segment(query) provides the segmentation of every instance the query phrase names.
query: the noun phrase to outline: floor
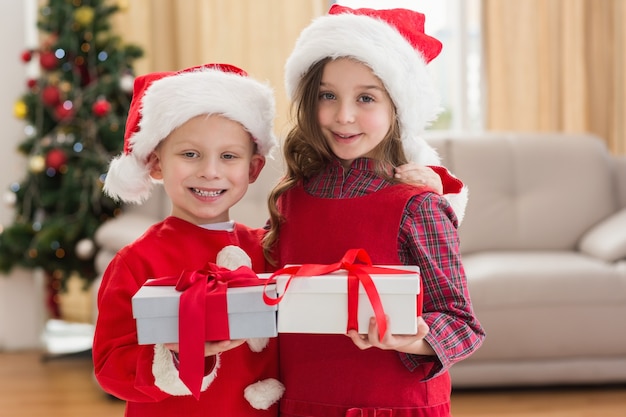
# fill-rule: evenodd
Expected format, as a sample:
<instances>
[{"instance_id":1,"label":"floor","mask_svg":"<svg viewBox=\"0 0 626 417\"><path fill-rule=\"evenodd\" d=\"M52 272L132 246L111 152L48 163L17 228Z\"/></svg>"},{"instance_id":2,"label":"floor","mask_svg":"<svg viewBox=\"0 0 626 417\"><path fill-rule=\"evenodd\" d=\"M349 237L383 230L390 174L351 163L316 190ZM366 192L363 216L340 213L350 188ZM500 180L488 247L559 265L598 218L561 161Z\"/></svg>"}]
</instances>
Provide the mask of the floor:
<instances>
[{"instance_id":1,"label":"floor","mask_svg":"<svg viewBox=\"0 0 626 417\"><path fill-rule=\"evenodd\" d=\"M35 417L39 416L54 417L123 417L124 403L113 398L101 391L92 375L92 365L89 351L68 356L58 355L45 355L37 351L0 353L0 417ZM626 385L621 386L569 388L558 388L534 390L461 391L453 393L452 406L454 417L622 417L626 417Z\"/></svg>"}]
</instances>

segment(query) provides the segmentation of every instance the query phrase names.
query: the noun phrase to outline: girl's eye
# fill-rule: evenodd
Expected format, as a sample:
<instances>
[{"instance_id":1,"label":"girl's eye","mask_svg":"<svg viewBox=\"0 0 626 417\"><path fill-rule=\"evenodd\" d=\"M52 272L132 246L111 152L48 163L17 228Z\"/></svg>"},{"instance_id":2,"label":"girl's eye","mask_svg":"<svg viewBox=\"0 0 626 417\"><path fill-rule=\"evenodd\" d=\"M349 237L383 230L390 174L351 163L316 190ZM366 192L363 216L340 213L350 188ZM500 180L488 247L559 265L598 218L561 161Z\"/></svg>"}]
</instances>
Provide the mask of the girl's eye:
<instances>
[{"instance_id":1,"label":"girl's eye","mask_svg":"<svg viewBox=\"0 0 626 417\"><path fill-rule=\"evenodd\" d=\"M369 103L374 101L374 98L370 96L360 96L359 99L360 102Z\"/></svg>"},{"instance_id":2,"label":"girl's eye","mask_svg":"<svg viewBox=\"0 0 626 417\"><path fill-rule=\"evenodd\" d=\"M336 96L332 93L328 92L322 92L319 94L319 98L322 100L333 100L335 97Z\"/></svg>"},{"instance_id":3,"label":"girl's eye","mask_svg":"<svg viewBox=\"0 0 626 417\"><path fill-rule=\"evenodd\" d=\"M198 153L193 151L185 151L187 152L183 152L182 155L187 158L196 158L198 157Z\"/></svg>"}]
</instances>

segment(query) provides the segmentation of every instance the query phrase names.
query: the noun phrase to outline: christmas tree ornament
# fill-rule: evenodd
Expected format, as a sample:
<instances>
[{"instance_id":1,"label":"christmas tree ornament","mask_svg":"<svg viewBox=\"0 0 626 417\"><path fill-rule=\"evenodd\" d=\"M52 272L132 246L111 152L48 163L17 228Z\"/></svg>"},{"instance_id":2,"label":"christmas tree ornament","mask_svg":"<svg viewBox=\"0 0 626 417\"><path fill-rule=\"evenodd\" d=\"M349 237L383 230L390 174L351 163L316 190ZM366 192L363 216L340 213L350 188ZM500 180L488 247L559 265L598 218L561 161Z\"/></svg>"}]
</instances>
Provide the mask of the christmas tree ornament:
<instances>
[{"instance_id":1,"label":"christmas tree ornament","mask_svg":"<svg viewBox=\"0 0 626 417\"><path fill-rule=\"evenodd\" d=\"M75 249L76 256L83 260L91 259L94 255L96 250L96 245L92 239L84 238L77 242Z\"/></svg>"},{"instance_id":2,"label":"christmas tree ornament","mask_svg":"<svg viewBox=\"0 0 626 417\"><path fill-rule=\"evenodd\" d=\"M111 109L111 105L109 101L108 101L104 98L99 98L92 106L92 113L97 117L102 117L106 115L110 112Z\"/></svg>"},{"instance_id":3,"label":"christmas tree ornament","mask_svg":"<svg viewBox=\"0 0 626 417\"><path fill-rule=\"evenodd\" d=\"M32 125L29 124L24 127L24 134L29 138L31 138L37 134L37 132L36 128Z\"/></svg>"},{"instance_id":4,"label":"christmas tree ornament","mask_svg":"<svg viewBox=\"0 0 626 417\"><path fill-rule=\"evenodd\" d=\"M61 95L59 89L55 86L49 85L44 87L41 93L41 98L44 105L51 107L55 106L59 104L61 100Z\"/></svg>"},{"instance_id":5,"label":"christmas tree ornament","mask_svg":"<svg viewBox=\"0 0 626 417\"><path fill-rule=\"evenodd\" d=\"M45 164L47 168L51 168L59 172L62 166L66 164L68 159L67 156L63 150L56 148L58 149L53 149L49 151L46 155L45 160Z\"/></svg>"},{"instance_id":6,"label":"christmas tree ornament","mask_svg":"<svg viewBox=\"0 0 626 417\"><path fill-rule=\"evenodd\" d=\"M126 73L121 76L119 82L119 86L121 90L127 93L132 93L134 84L134 78L132 74Z\"/></svg>"},{"instance_id":7,"label":"christmas tree ornament","mask_svg":"<svg viewBox=\"0 0 626 417\"><path fill-rule=\"evenodd\" d=\"M28 108L26 104L23 100L19 100L14 104L13 113L14 111L14 116L19 119L25 119L28 113Z\"/></svg>"},{"instance_id":8,"label":"christmas tree ornament","mask_svg":"<svg viewBox=\"0 0 626 417\"><path fill-rule=\"evenodd\" d=\"M66 94L70 92L72 88L72 84L70 82L66 81L61 81L59 84L59 90Z\"/></svg>"},{"instance_id":9,"label":"christmas tree ornament","mask_svg":"<svg viewBox=\"0 0 626 417\"><path fill-rule=\"evenodd\" d=\"M37 80L32 78L27 80L27 87L30 89L32 89L38 85Z\"/></svg>"},{"instance_id":10,"label":"christmas tree ornament","mask_svg":"<svg viewBox=\"0 0 626 417\"><path fill-rule=\"evenodd\" d=\"M37 174L43 172L46 167L45 159L43 156L39 155L35 155L30 158L28 163L29 169L31 172Z\"/></svg>"},{"instance_id":11,"label":"christmas tree ornament","mask_svg":"<svg viewBox=\"0 0 626 417\"><path fill-rule=\"evenodd\" d=\"M54 114L58 121L66 121L72 119L74 115L74 107L72 102L68 100L64 102L59 104L55 107Z\"/></svg>"},{"instance_id":12,"label":"christmas tree ornament","mask_svg":"<svg viewBox=\"0 0 626 417\"><path fill-rule=\"evenodd\" d=\"M74 19L76 23L80 26L84 28L92 24L94 17L95 13L93 8L88 6L81 6L74 11Z\"/></svg>"},{"instance_id":13,"label":"christmas tree ornament","mask_svg":"<svg viewBox=\"0 0 626 417\"><path fill-rule=\"evenodd\" d=\"M52 51L42 51L39 55L39 61L42 68L49 71L56 69L59 63L58 59Z\"/></svg>"},{"instance_id":14,"label":"christmas tree ornament","mask_svg":"<svg viewBox=\"0 0 626 417\"><path fill-rule=\"evenodd\" d=\"M11 191L7 191L3 196L3 200L6 206L9 207L14 207L17 201L17 196L15 193Z\"/></svg>"},{"instance_id":15,"label":"christmas tree ornament","mask_svg":"<svg viewBox=\"0 0 626 417\"><path fill-rule=\"evenodd\" d=\"M31 50L27 50L21 53L21 60L25 63L30 62L32 58L32 52Z\"/></svg>"}]
</instances>

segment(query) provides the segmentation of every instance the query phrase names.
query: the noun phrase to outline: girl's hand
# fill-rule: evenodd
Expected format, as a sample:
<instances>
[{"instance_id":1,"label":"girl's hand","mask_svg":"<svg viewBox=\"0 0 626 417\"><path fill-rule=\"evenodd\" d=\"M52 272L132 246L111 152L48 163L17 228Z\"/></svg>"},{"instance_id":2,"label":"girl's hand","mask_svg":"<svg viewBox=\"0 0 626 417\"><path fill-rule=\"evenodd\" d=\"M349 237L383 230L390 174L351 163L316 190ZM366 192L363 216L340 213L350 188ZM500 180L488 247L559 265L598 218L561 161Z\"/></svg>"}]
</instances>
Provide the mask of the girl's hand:
<instances>
[{"instance_id":1,"label":"girl's hand","mask_svg":"<svg viewBox=\"0 0 626 417\"><path fill-rule=\"evenodd\" d=\"M351 338L354 344L362 350L374 347L385 350L394 350L405 353L425 355L434 355L435 353L430 345L424 341L424 337L428 334L429 328L422 317L417 317L417 334L413 335L393 335L387 332L381 341L379 340L378 333L378 327L374 318L370 319L368 334L360 334L355 330L350 330L347 335Z\"/></svg>"},{"instance_id":2,"label":"girl's hand","mask_svg":"<svg viewBox=\"0 0 626 417\"><path fill-rule=\"evenodd\" d=\"M205 342L205 346L204 353L205 357L215 355L222 352L230 350L239 346L245 343L245 339L240 339L238 340L228 340L213 342ZM178 353L179 351L179 343L167 343L163 345L171 351Z\"/></svg>"},{"instance_id":3,"label":"girl's hand","mask_svg":"<svg viewBox=\"0 0 626 417\"><path fill-rule=\"evenodd\" d=\"M419 186L425 186L430 188L441 195L443 192L443 186L441 178L434 170L426 166L422 166L410 162L394 169L394 177L406 183Z\"/></svg>"}]
</instances>

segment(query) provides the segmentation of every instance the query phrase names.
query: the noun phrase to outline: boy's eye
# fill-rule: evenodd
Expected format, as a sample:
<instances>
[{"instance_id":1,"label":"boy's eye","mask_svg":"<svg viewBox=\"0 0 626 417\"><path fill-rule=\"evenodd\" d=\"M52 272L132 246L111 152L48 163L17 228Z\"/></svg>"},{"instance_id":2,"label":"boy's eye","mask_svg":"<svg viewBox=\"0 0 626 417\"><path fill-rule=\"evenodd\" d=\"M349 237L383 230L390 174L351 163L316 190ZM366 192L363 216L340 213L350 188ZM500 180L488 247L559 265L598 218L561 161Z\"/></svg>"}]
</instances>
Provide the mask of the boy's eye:
<instances>
[{"instance_id":1,"label":"boy's eye","mask_svg":"<svg viewBox=\"0 0 626 417\"><path fill-rule=\"evenodd\" d=\"M336 96L332 93L328 92L322 92L319 94L319 98L323 100L333 100L335 97Z\"/></svg>"},{"instance_id":2,"label":"boy's eye","mask_svg":"<svg viewBox=\"0 0 626 417\"><path fill-rule=\"evenodd\" d=\"M198 157L198 153L193 151L185 151L187 152L183 152L182 155L187 158L194 158Z\"/></svg>"},{"instance_id":3,"label":"boy's eye","mask_svg":"<svg viewBox=\"0 0 626 417\"><path fill-rule=\"evenodd\" d=\"M222 153L222 158L228 160L236 159L237 156L233 154L227 153L223 154Z\"/></svg>"}]
</instances>

